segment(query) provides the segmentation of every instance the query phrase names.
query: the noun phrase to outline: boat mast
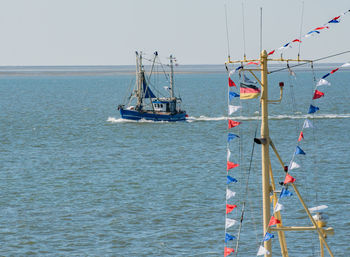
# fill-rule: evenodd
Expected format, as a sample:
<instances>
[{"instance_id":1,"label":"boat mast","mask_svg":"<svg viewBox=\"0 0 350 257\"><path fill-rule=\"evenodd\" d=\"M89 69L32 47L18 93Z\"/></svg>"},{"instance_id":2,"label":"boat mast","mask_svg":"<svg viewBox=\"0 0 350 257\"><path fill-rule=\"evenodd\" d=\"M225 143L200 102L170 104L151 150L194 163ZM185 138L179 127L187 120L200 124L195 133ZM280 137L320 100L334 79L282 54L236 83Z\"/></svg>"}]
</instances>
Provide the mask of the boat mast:
<instances>
[{"instance_id":1,"label":"boat mast","mask_svg":"<svg viewBox=\"0 0 350 257\"><path fill-rule=\"evenodd\" d=\"M170 98L172 99L174 96L174 90L173 83L174 85L173 69L173 57L174 56L170 55L170 72L171 70L170 75Z\"/></svg>"},{"instance_id":2,"label":"boat mast","mask_svg":"<svg viewBox=\"0 0 350 257\"><path fill-rule=\"evenodd\" d=\"M136 94L137 96L137 107L140 108L142 107L142 82L143 84L142 77L142 72L143 74L142 67L142 52L140 52L140 56L136 51L136 72L137 90Z\"/></svg>"},{"instance_id":3,"label":"boat mast","mask_svg":"<svg viewBox=\"0 0 350 257\"><path fill-rule=\"evenodd\" d=\"M262 88L261 99L261 129L262 165L262 187L263 209L263 220L264 236L267 231L270 218L270 205L271 207L270 198L270 181L269 172L270 168L269 145L270 145L269 140L268 114L268 90L267 67L267 54L266 50L261 52L261 84ZM271 254L271 240L269 240L264 242L264 246L267 251ZM272 255L270 254L265 254L265 257Z\"/></svg>"}]
</instances>

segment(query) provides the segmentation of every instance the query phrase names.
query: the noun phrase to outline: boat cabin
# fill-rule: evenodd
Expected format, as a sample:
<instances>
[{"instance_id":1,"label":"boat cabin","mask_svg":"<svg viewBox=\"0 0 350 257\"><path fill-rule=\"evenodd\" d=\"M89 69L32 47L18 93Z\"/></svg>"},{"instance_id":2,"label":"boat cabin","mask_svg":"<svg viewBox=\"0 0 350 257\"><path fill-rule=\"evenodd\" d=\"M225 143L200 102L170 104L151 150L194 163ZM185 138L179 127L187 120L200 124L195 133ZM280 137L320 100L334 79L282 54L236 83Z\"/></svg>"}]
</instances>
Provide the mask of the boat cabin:
<instances>
[{"instance_id":1,"label":"boat cabin","mask_svg":"<svg viewBox=\"0 0 350 257\"><path fill-rule=\"evenodd\" d=\"M153 107L155 111L160 112L169 112L173 113L179 111L178 105L176 104L176 100L169 100L161 99L157 99L153 101L152 100Z\"/></svg>"}]
</instances>

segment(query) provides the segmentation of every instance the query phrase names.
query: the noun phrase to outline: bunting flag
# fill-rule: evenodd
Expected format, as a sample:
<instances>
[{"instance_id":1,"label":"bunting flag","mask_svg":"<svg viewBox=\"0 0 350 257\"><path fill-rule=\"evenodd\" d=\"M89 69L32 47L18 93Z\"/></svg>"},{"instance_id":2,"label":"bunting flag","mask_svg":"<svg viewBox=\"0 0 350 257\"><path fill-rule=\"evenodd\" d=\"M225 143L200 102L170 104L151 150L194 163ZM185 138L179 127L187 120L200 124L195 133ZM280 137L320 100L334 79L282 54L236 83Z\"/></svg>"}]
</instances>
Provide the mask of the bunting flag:
<instances>
[{"instance_id":1,"label":"bunting flag","mask_svg":"<svg viewBox=\"0 0 350 257\"><path fill-rule=\"evenodd\" d=\"M227 149L227 161L231 160L230 159L231 153L229 149Z\"/></svg>"},{"instance_id":2,"label":"bunting flag","mask_svg":"<svg viewBox=\"0 0 350 257\"><path fill-rule=\"evenodd\" d=\"M291 42L297 42L302 43L302 41L298 39L295 39Z\"/></svg>"},{"instance_id":3,"label":"bunting flag","mask_svg":"<svg viewBox=\"0 0 350 257\"><path fill-rule=\"evenodd\" d=\"M346 63L341 66L342 67L349 67L350 66L350 62L348 63Z\"/></svg>"},{"instance_id":4,"label":"bunting flag","mask_svg":"<svg viewBox=\"0 0 350 257\"><path fill-rule=\"evenodd\" d=\"M234 92L229 92L229 100L231 100L235 98L236 97L240 97L240 95Z\"/></svg>"},{"instance_id":5,"label":"bunting flag","mask_svg":"<svg viewBox=\"0 0 350 257\"><path fill-rule=\"evenodd\" d=\"M267 54L269 55L267 56L274 54L275 52L275 50L273 50Z\"/></svg>"},{"instance_id":6,"label":"bunting flag","mask_svg":"<svg viewBox=\"0 0 350 257\"><path fill-rule=\"evenodd\" d=\"M271 218L269 222L268 226L271 226L281 223L278 219L273 216L271 216Z\"/></svg>"},{"instance_id":7,"label":"bunting flag","mask_svg":"<svg viewBox=\"0 0 350 257\"><path fill-rule=\"evenodd\" d=\"M235 197L236 193L237 192L234 192L229 189L227 189L226 192L226 200L231 199L229 198Z\"/></svg>"},{"instance_id":8,"label":"bunting flag","mask_svg":"<svg viewBox=\"0 0 350 257\"><path fill-rule=\"evenodd\" d=\"M318 30L329 29L329 26L321 26L323 27L318 27L315 29L313 30Z\"/></svg>"},{"instance_id":9,"label":"bunting flag","mask_svg":"<svg viewBox=\"0 0 350 257\"><path fill-rule=\"evenodd\" d=\"M307 119L304 121L303 128L312 128L313 126L311 122Z\"/></svg>"},{"instance_id":10,"label":"bunting flag","mask_svg":"<svg viewBox=\"0 0 350 257\"><path fill-rule=\"evenodd\" d=\"M242 83L240 83L240 99L252 99L257 98L260 94L260 90L257 86L253 85L246 84Z\"/></svg>"},{"instance_id":11,"label":"bunting flag","mask_svg":"<svg viewBox=\"0 0 350 257\"><path fill-rule=\"evenodd\" d=\"M261 245L260 245L257 255L258 256L265 255L266 254L270 254L270 252L265 248Z\"/></svg>"},{"instance_id":12,"label":"bunting flag","mask_svg":"<svg viewBox=\"0 0 350 257\"><path fill-rule=\"evenodd\" d=\"M311 114L316 112L320 109L318 107L311 105L310 105L309 109L308 114Z\"/></svg>"},{"instance_id":13,"label":"bunting flag","mask_svg":"<svg viewBox=\"0 0 350 257\"><path fill-rule=\"evenodd\" d=\"M251 61L253 62L248 62L247 65L259 65L259 62L255 62Z\"/></svg>"},{"instance_id":14,"label":"bunting flag","mask_svg":"<svg viewBox=\"0 0 350 257\"><path fill-rule=\"evenodd\" d=\"M280 194L279 198L288 197L294 195L292 193L283 187Z\"/></svg>"},{"instance_id":15,"label":"bunting flag","mask_svg":"<svg viewBox=\"0 0 350 257\"><path fill-rule=\"evenodd\" d=\"M229 77L228 79L229 83L229 87L233 87L232 86L236 87L236 85L233 80Z\"/></svg>"},{"instance_id":16,"label":"bunting flag","mask_svg":"<svg viewBox=\"0 0 350 257\"><path fill-rule=\"evenodd\" d=\"M239 136L235 134L231 133L228 133L228 142L229 142L235 138L239 138Z\"/></svg>"},{"instance_id":17,"label":"bunting flag","mask_svg":"<svg viewBox=\"0 0 350 257\"><path fill-rule=\"evenodd\" d=\"M234 168L239 166L239 164L236 164L232 162L228 161L227 162L227 171Z\"/></svg>"},{"instance_id":18,"label":"bunting flag","mask_svg":"<svg viewBox=\"0 0 350 257\"><path fill-rule=\"evenodd\" d=\"M232 253L234 253L234 249L232 248L225 247L224 252L224 257L225 257L231 254Z\"/></svg>"},{"instance_id":19,"label":"bunting flag","mask_svg":"<svg viewBox=\"0 0 350 257\"><path fill-rule=\"evenodd\" d=\"M237 205L234 205L226 204L226 214L227 214L233 211L234 209L235 207L236 209Z\"/></svg>"},{"instance_id":20,"label":"bunting flag","mask_svg":"<svg viewBox=\"0 0 350 257\"><path fill-rule=\"evenodd\" d=\"M229 184L233 182L235 183L238 182L236 179L230 176L227 176L227 184Z\"/></svg>"},{"instance_id":21,"label":"bunting flag","mask_svg":"<svg viewBox=\"0 0 350 257\"><path fill-rule=\"evenodd\" d=\"M295 182L295 178L294 178L290 175L288 174L287 173L284 181L284 184L293 183Z\"/></svg>"},{"instance_id":22,"label":"bunting flag","mask_svg":"<svg viewBox=\"0 0 350 257\"><path fill-rule=\"evenodd\" d=\"M282 210L283 209L283 205L277 202L275 208L274 209L274 213Z\"/></svg>"},{"instance_id":23,"label":"bunting flag","mask_svg":"<svg viewBox=\"0 0 350 257\"><path fill-rule=\"evenodd\" d=\"M236 223L237 225L237 221L233 219L226 218L225 227L227 229L235 225Z\"/></svg>"},{"instance_id":24,"label":"bunting flag","mask_svg":"<svg viewBox=\"0 0 350 257\"><path fill-rule=\"evenodd\" d=\"M225 243L227 243L227 242L232 240L236 238L236 237L227 233L225 235Z\"/></svg>"},{"instance_id":25,"label":"bunting flag","mask_svg":"<svg viewBox=\"0 0 350 257\"><path fill-rule=\"evenodd\" d=\"M304 136L302 131L301 131L299 136L298 141L299 143L303 138L304 140Z\"/></svg>"},{"instance_id":26,"label":"bunting flag","mask_svg":"<svg viewBox=\"0 0 350 257\"><path fill-rule=\"evenodd\" d=\"M322 75L322 79L324 79L330 75L330 73L325 74L323 77Z\"/></svg>"},{"instance_id":27,"label":"bunting flag","mask_svg":"<svg viewBox=\"0 0 350 257\"><path fill-rule=\"evenodd\" d=\"M307 37L314 35L313 33L320 34L320 32L316 30L314 30L309 32L304 36Z\"/></svg>"},{"instance_id":28,"label":"bunting flag","mask_svg":"<svg viewBox=\"0 0 350 257\"><path fill-rule=\"evenodd\" d=\"M230 115L235 112L242 108L242 106L237 106L229 105L228 108L229 106L228 111L229 115Z\"/></svg>"},{"instance_id":29,"label":"bunting flag","mask_svg":"<svg viewBox=\"0 0 350 257\"><path fill-rule=\"evenodd\" d=\"M338 16L334 18L327 23L338 23L341 21L337 20L341 17L339 16Z\"/></svg>"},{"instance_id":30,"label":"bunting flag","mask_svg":"<svg viewBox=\"0 0 350 257\"><path fill-rule=\"evenodd\" d=\"M320 91L316 90L315 90L313 98L313 100L316 99L320 98L324 96L324 93Z\"/></svg>"},{"instance_id":31,"label":"bunting flag","mask_svg":"<svg viewBox=\"0 0 350 257\"><path fill-rule=\"evenodd\" d=\"M298 146L296 146L296 149L295 154L299 154L306 155L306 153Z\"/></svg>"},{"instance_id":32,"label":"bunting flag","mask_svg":"<svg viewBox=\"0 0 350 257\"><path fill-rule=\"evenodd\" d=\"M320 79L316 85L317 86L327 85L331 85L331 83L324 79Z\"/></svg>"},{"instance_id":33,"label":"bunting flag","mask_svg":"<svg viewBox=\"0 0 350 257\"><path fill-rule=\"evenodd\" d=\"M293 161L292 161L288 169L291 170L295 169L300 168L300 165Z\"/></svg>"},{"instance_id":34,"label":"bunting flag","mask_svg":"<svg viewBox=\"0 0 350 257\"><path fill-rule=\"evenodd\" d=\"M267 241L271 239L272 238L274 238L274 235L268 232L267 231L264 237L263 241Z\"/></svg>"},{"instance_id":35,"label":"bunting flag","mask_svg":"<svg viewBox=\"0 0 350 257\"><path fill-rule=\"evenodd\" d=\"M339 70L339 68L337 68L333 70L329 73L332 74Z\"/></svg>"},{"instance_id":36,"label":"bunting flag","mask_svg":"<svg viewBox=\"0 0 350 257\"><path fill-rule=\"evenodd\" d=\"M242 123L237 121L231 120L229 118L228 123L228 127L229 129L237 126Z\"/></svg>"}]
</instances>

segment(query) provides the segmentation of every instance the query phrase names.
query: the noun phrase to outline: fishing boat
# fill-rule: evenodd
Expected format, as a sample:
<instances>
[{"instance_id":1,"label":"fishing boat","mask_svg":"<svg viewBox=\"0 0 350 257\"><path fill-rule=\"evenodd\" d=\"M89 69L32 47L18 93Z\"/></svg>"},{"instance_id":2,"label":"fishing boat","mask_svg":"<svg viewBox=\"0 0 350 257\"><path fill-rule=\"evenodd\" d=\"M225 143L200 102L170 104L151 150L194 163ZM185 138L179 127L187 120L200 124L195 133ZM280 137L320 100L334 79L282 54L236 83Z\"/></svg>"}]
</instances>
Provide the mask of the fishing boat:
<instances>
[{"instance_id":1,"label":"fishing boat","mask_svg":"<svg viewBox=\"0 0 350 257\"><path fill-rule=\"evenodd\" d=\"M166 74L167 82L170 84L164 87L167 92L167 95L163 96L154 93L155 89L151 87L151 77L153 74L155 65L160 62L158 56L158 52L155 52L152 62L151 69L147 76L143 63L142 51L141 53L136 52L136 80L135 87L130 96L128 97L126 105L122 104L118 106L118 109L122 118L130 120L140 120L163 121L169 122L182 121L186 121L186 111L182 110L181 107L182 100L180 97L176 97L174 91L174 62L176 59L170 54L169 60L170 74Z\"/></svg>"},{"instance_id":2,"label":"fishing boat","mask_svg":"<svg viewBox=\"0 0 350 257\"><path fill-rule=\"evenodd\" d=\"M312 82L313 90L311 103L305 111L305 120L300 128L300 134L296 139L297 145L291 150L291 159L283 160L272 139L269 128L269 105L281 103L283 98L284 82L279 83L280 99L269 99L269 82L268 78L270 74L284 70L289 71L289 75L294 76L293 67L309 64L312 68L315 60L304 60L300 58L299 53L297 58L293 59L284 58L282 54L277 58L272 58L275 50L270 51L262 50L258 59L247 59L244 53L244 58L237 60L231 60L230 55L225 63L228 74L228 93L227 97L228 107L227 152L226 214L225 219L225 241L224 256L234 255L239 256L249 256L246 252L239 252L240 239L246 211L246 200L235 199L237 184L241 182L237 178L238 174L234 172L241 171L240 164L232 161L235 157L231 155L231 150L237 140L241 140L243 132L239 129L244 121L238 120L242 115L235 119L232 115L235 111L242 110L242 104L234 104L238 101L257 98L261 101L256 101L259 109L260 136L251 137L254 152L254 146L261 146L261 212L261 238L256 245L257 256L271 257L273 252L272 243L277 241L272 238L278 237L280 252L279 256L285 257L290 256L287 245L287 233L304 231L317 234L319 245L318 255L311 252L307 256L335 256L327 242L327 237L334 234L334 229L327 226L327 216L325 212L327 205L323 204L311 208L303 196L300 189L302 182L298 180L298 174L295 170L301 167L296 161L306 154L301 143L304 139L304 133L313 126L311 121L312 115L320 109L313 102L325 95L318 87L329 83L324 79L333 74L341 68L349 67L350 63L346 63L334 69ZM283 200L293 196L303 209L298 212L303 213L302 217L308 225L302 225L301 217L297 224L284 225L289 221L284 218ZM248 187L251 164L250 162L248 174L244 183L247 187L242 187L242 195L249 193ZM274 62L285 63L285 67L272 70L269 64ZM279 48L283 50L291 43L301 43L298 38ZM278 163L272 164L270 151L274 154ZM338 23L340 15L329 21L329 23ZM326 27L322 26L312 30L317 31ZM304 240L300 240L299 246L304 245ZM247 73L255 79L249 79ZM281 182L275 178L284 178ZM235 73L237 78L232 78ZM342 14L346 15L350 10ZM236 84L235 80L241 82ZM252 154L250 161L254 158Z\"/></svg>"}]
</instances>

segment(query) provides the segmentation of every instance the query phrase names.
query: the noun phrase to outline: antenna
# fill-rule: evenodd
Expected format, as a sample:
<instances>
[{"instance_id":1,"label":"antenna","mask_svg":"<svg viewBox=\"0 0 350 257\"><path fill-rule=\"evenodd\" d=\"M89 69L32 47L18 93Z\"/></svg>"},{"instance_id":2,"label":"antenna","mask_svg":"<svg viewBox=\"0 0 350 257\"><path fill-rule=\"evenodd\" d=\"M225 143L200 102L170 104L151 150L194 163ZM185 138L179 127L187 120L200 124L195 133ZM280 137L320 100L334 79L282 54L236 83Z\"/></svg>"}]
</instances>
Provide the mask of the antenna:
<instances>
[{"instance_id":1,"label":"antenna","mask_svg":"<svg viewBox=\"0 0 350 257\"><path fill-rule=\"evenodd\" d=\"M226 29L227 43L228 58L230 61L230 55L229 40L228 29L227 14L227 8L226 4L224 4L225 12Z\"/></svg>"},{"instance_id":2,"label":"antenna","mask_svg":"<svg viewBox=\"0 0 350 257\"><path fill-rule=\"evenodd\" d=\"M260 51L259 55L262 51L262 17L263 11L262 13L263 8L261 6L260 9Z\"/></svg>"},{"instance_id":3,"label":"antenna","mask_svg":"<svg viewBox=\"0 0 350 257\"><path fill-rule=\"evenodd\" d=\"M302 11L301 18L300 29L299 40L301 40L302 28L303 24L304 8L304 0L302 3ZM298 56L298 60L300 56L300 53L301 45L299 41Z\"/></svg>"},{"instance_id":4,"label":"antenna","mask_svg":"<svg viewBox=\"0 0 350 257\"><path fill-rule=\"evenodd\" d=\"M243 33L243 37L244 53L244 60L246 57L246 47L245 32L245 21L244 8L244 4L242 1L242 19Z\"/></svg>"}]
</instances>

